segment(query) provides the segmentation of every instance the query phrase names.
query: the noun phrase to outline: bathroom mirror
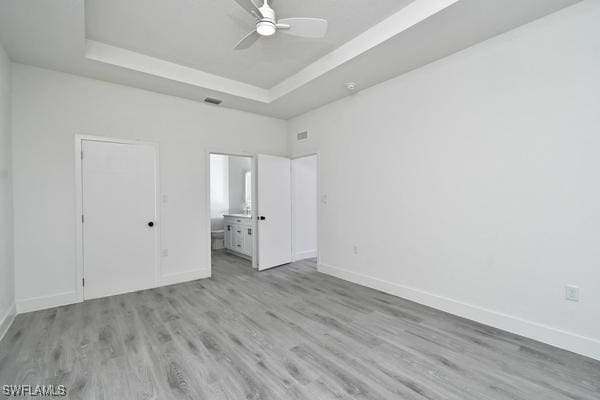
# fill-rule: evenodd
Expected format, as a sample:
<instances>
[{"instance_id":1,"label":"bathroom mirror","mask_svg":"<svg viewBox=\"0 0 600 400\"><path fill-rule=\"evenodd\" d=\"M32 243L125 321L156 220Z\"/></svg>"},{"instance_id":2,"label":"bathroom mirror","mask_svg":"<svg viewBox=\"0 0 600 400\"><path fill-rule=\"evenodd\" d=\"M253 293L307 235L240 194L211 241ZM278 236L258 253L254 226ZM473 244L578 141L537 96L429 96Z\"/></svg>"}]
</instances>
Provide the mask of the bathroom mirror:
<instances>
[{"instance_id":1,"label":"bathroom mirror","mask_svg":"<svg viewBox=\"0 0 600 400\"><path fill-rule=\"evenodd\" d=\"M252 210L252 182L251 171L247 170L244 175L244 183L245 187L244 191L245 195L245 203L248 210Z\"/></svg>"}]
</instances>

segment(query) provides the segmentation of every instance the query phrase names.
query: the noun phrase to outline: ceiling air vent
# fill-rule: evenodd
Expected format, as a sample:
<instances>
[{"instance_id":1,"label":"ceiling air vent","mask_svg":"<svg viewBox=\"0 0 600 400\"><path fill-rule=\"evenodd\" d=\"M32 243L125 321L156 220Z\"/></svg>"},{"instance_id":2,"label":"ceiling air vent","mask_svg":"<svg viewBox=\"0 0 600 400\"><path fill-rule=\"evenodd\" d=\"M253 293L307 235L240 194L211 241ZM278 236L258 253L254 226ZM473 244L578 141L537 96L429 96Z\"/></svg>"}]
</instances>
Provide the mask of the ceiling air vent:
<instances>
[{"instance_id":1,"label":"ceiling air vent","mask_svg":"<svg viewBox=\"0 0 600 400\"><path fill-rule=\"evenodd\" d=\"M222 103L222 100L214 98L208 97L204 99L204 101L211 104L216 105L218 105Z\"/></svg>"},{"instance_id":2,"label":"ceiling air vent","mask_svg":"<svg viewBox=\"0 0 600 400\"><path fill-rule=\"evenodd\" d=\"M299 141L308 139L308 131L302 131L304 132L297 133L297 140Z\"/></svg>"}]
</instances>

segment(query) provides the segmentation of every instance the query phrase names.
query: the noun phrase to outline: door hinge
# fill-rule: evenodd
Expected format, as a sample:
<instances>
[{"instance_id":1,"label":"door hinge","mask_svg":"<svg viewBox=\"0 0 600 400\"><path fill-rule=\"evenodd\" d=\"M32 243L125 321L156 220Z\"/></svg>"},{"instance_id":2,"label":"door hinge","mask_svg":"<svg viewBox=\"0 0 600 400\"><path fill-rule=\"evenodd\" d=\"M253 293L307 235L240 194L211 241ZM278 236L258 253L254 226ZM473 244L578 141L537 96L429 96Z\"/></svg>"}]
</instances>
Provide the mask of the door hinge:
<instances>
[{"instance_id":1,"label":"door hinge","mask_svg":"<svg viewBox=\"0 0 600 400\"><path fill-rule=\"evenodd\" d=\"M84 216L82 213L81 218L82 225L84 222Z\"/></svg>"},{"instance_id":2,"label":"door hinge","mask_svg":"<svg viewBox=\"0 0 600 400\"><path fill-rule=\"evenodd\" d=\"M80 154L81 160L83 160L83 151L81 151Z\"/></svg>"},{"instance_id":3,"label":"door hinge","mask_svg":"<svg viewBox=\"0 0 600 400\"><path fill-rule=\"evenodd\" d=\"M82 278L82 284L83 288L85 285L85 280L86 279Z\"/></svg>"}]
</instances>

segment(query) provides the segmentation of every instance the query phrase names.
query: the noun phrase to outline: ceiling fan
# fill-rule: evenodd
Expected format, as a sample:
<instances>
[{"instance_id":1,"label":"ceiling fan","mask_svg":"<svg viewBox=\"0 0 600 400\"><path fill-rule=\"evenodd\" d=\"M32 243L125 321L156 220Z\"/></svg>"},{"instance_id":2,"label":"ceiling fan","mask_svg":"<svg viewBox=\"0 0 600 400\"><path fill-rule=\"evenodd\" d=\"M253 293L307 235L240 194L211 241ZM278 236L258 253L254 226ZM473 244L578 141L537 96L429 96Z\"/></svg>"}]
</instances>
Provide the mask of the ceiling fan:
<instances>
[{"instance_id":1,"label":"ceiling fan","mask_svg":"<svg viewBox=\"0 0 600 400\"><path fill-rule=\"evenodd\" d=\"M262 7L257 7L253 0L235 0L238 4L256 18L256 28L245 36L234 48L236 50L241 50L249 48L254 43L262 36L268 37L273 35L279 30L290 35L311 38L320 38L326 35L328 25L327 20L315 18L286 18L277 20L275 11L268 5L268 0L264 0Z\"/></svg>"}]
</instances>

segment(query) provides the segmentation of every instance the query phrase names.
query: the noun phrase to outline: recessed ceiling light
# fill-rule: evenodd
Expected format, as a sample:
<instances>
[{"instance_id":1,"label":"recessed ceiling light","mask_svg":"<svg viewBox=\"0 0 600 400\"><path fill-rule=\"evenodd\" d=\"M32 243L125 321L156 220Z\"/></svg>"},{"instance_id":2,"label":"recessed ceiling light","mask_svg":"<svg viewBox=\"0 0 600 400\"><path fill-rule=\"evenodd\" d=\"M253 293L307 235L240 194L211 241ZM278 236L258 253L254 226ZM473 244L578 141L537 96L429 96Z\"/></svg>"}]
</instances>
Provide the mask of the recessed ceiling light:
<instances>
[{"instance_id":1,"label":"recessed ceiling light","mask_svg":"<svg viewBox=\"0 0 600 400\"><path fill-rule=\"evenodd\" d=\"M346 84L346 88L351 91L356 89L357 85L355 82L349 82L347 83Z\"/></svg>"}]
</instances>

